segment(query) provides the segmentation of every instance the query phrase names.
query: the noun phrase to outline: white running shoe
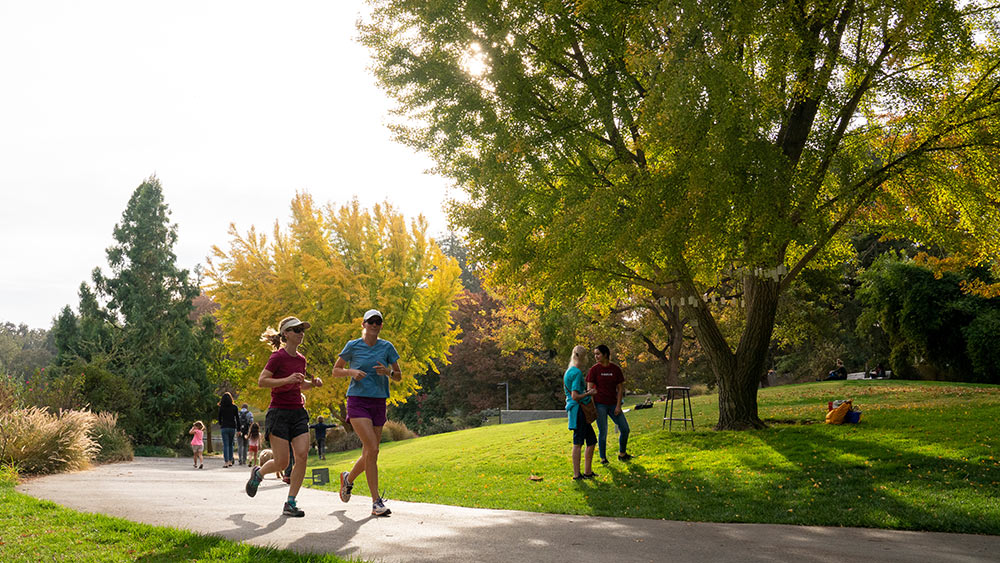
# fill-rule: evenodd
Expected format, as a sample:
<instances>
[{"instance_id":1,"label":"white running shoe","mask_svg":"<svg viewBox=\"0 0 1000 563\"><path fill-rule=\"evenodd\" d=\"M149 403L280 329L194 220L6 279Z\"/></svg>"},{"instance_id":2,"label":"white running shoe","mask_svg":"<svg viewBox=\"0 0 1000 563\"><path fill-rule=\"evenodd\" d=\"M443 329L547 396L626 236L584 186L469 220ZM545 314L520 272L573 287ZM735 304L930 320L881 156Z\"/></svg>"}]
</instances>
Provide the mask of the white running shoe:
<instances>
[{"instance_id":1,"label":"white running shoe","mask_svg":"<svg viewBox=\"0 0 1000 563\"><path fill-rule=\"evenodd\" d=\"M353 483L348 483L349 472L345 471L340 474L340 488L339 495L342 502L349 502L352 493Z\"/></svg>"},{"instance_id":2,"label":"white running shoe","mask_svg":"<svg viewBox=\"0 0 1000 563\"><path fill-rule=\"evenodd\" d=\"M387 516L391 514L391 510L384 505L383 499L379 498L376 502L373 503L372 514L374 516Z\"/></svg>"}]
</instances>

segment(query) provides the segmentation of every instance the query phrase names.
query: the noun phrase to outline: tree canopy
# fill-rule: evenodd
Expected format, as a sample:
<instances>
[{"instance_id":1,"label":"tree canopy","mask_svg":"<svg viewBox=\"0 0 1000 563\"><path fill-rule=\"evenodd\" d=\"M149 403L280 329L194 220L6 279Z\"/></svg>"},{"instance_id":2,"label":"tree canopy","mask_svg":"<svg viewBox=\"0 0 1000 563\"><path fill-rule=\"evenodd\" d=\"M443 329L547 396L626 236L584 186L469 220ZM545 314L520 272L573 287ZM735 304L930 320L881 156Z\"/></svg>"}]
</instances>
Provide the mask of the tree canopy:
<instances>
[{"instance_id":1,"label":"tree canopy","mask_svg":"<svg viewBox=\"0 0 1000 563\"><path fill-rule=\"evenodd\" d=\"M177 238L177 227L169 222L169 212L159 180L150 177L134 191L119 223L113 228L116 244L106 249L110 271L107 275L98 267L93 272L94 291L87 283L81 284L78 316L67 306L55 322L52 330L61 371L72 377L80 373L83 400L94 407L119 411L123 425L138 443L171 446L176 444L185 425L205 415L213 401L213 392L206 375L206 356L214 335L214 326L196 326L190 317L193 308L192 301L200 292L186 270L178 268L173 248Z\"/></svg>"},{"instance_id":2,"label":"tree canopy","mask_svg":"<svg viewBox=\"0 0 1000 563\"><path fill-rule=\"evenodd\" d=\"M461 272L456 260L445 256L426 232L427 226L422 217L407 225L404 217L387 204L364 211L356 201L339 208L329 205L319 210L308 194L298 194L291 203L292 217L286 232L276 222L271 240L251 227L245 236L232 227L229 251L215 247L206 274L209 283L208 292L220 307L216 314L224 330L227 347L234 358L246 359L242 387L260 408L266 406L267 390L257 389L256 380L272 350L259 339L268 326L276 328L280 319L291 314L312 324L301 349L307 358L310 372L324 378L325 385L307 393L308 402L331 407L331 412L340 412L349 381L327 377L346 341L360 337L362 314L372 307L385 313L382 337L394 343L404 372L402 382L391 384L390 404L404 401L418 389L415 375L447 362L450 347L457 342L459 332L451 318L461 287L459 279Z\"/></svg>"},{"instance_id":3,"label":"tree canopy","mask_svg":"<svg viewBox=\"0 0 1000 563\"><path fill-rule=\"evenodd\" d=\"M1000 383L1000 353L995 341L1000 332L1000 297L986 298L962 290L970 282L995 283L988 271L976 267L937 274L922 264L921 256L916 260L905 260L889 253L878 260L863 276L863 285L858 297L866 309L858 321L858 330L864 330L877 323L887 334L891 351L890 361L894 376L906 377L923 375L937 379L991 383Z\"/></svg>"},{"instance_id":4,"label":"tree canopy","mask_svg":"<svg viewBox=\"0 0 1000 563\"><path fill-rule=\"evenodd\" d=\"M55 355L49 332L41 329L31 329L25 324L16 325L10 322L2 322L0 326L0 374L14 375L23 378L45 367Z\"/></svg>"},{"instance_id":5,"label":"tree canopy","mask_svg":"<svg viewBox=\"0 0 1000 563\"><path fill-rule=\"evenodd\" d=\"M361 24L362 41L372 50L375 72L383 87L399 101L398 138L429 153L469 196L451 207L453 220L468 231L473 256L495 268L495 275L568 300L610 304L629 291L645 290L652 299L680 303L719 381L720 429L760 428L755 395L772 333L779 295L805 267L837 261L848 248L850 230L861 222L914 240L949 245L975 240L981 258L1000 252L1000 199L995 185L1000 76L996 7L982 2L841 0L798 2L671 0L625 2L460 0L373 0L373 16ZM724 335L715 318L735 301L745 319L737 335Z\"/></svg>"}]
</instances>

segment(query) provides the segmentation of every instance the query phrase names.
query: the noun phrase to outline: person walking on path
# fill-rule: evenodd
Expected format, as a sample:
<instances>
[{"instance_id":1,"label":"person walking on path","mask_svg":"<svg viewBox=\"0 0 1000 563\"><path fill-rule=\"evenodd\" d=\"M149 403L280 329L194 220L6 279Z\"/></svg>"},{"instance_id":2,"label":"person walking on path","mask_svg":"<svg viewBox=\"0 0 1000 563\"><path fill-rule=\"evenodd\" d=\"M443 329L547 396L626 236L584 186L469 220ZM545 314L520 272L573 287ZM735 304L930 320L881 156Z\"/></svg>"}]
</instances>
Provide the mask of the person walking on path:
<instances>
[{"instance_id":1,"label":"person walking on path","mask_svg":"<svg viewBox=\"0 0 1000 563\"><path fill-rule=\"evenodd\" d=\"M248 449L248 462L253 466L258 466L258 454L260 450L261 435L258 423L253 422L250 427L247 437ZM252 457L252 462L249 461Z\"/></svg>"},{"instance_id":2,"label":"person walking on path","mask_svg":"<svg viewBox=\"0 0 1000 563\"><path fill-rule=\"evenodd\" d=\"M601 463L607 465L608 461L606 453L606 445L609 416L619 430L619 441L618 460L627 461L633 457L627 453L627 445L630 432L630 428L622 409L624 390L624 376L619 366L610 362L610 350L606 345L600 344L592 351L597 362L589 370L586 377L588 389L597 390L594 399L597 410L598 444Z\"/></svg>"},{"instance_id":3,"label":"person walking on path","mask_svg":"<svg viewBox=\"0 0 1000 563\"><path fill-rule=\"evenodd\" d=\"M200 421L196 421L188 433L193 436L191 441L191 445L193 453L193 459L194 467L198 469L203 469L203 449L204 451L203 436L204 424Z\"/></svg>"},{"instance_id":4,"label":"person walking on path","mask_svg":"<svg viewBox=\"0 0 1000 563\"><path fill-rule=\"evenodd\" d=\"M250 426L254 421L252 412L249 409L247 403L243 403L238 414L239 425L237 429L238 455L240 465L246 465L248 453L248 437Z\"/></svg>"},{"instance_id":5,"label":"person walking on path","mask_svg":"<svg viewBox=\"0 0 1000 563\"><path fill-rule=\"evenodd\" d=\"M354 481L361 473L365 473L373 503L372 516L388 516L391 511L386 506L378 488L379 480L377 461L381 436L386 419L386 400L389 396L389 380L400 382L402 375L398 362L399 355L391 342L378 338L383 324L383 315L378 310L372 309L363 314L362 337L348 342L340 353L332 372L333 377L350 377L347 393L347 419L362 442L362 454L349 472L342 472L340 476L340 497L343 502L349 501Z\"/></svg>"},{"instance_id":6,"label":"person walking on path","mask_svg":"<svg viewBox=\"0 0 1000 563\"><path fill-rule=\"evenodd\" d=\"M592 388L585 390L584 376L582 370L585 366L586 347L580 346L574 346L568 367L564 375L564 390L566 398L566 410L568 414L568 428L573 431L572 447L573 479L577 480L594 478L592 463L595 446L597 440L591 425L586 419L581 404L591 403L598 390ZM584 474L580 471L581 459L581 449L586 442L586 448L584 458Z\"/></svg>"},{"instance_id":7,"label":"person walking on path","mask_svg":"<svg viewBox=\"0 0 1000 563\"><path fill-rule=\"evenodd\" d=\"M273 458L261 467L254 466L245 488L247 494L251 497L255 496L264 474L275 472L288 464L290 449L296 461L291 478L290 487L282 513L287 516L302 517L305 513L296 505L296 498L305 474L309 445L308 426L309 416L304 406L302 391L324 385L319 376L307 381L306 359L298 350L304 339L304 333L311 325L294 317L286 317L280 321L278 332L269 327L260 338L274 350L258 379L258 386L271 389L271 401L265 417L265 437L270 441Z\"/></svg>"},{"instance_id":8,"label":"person walking on path","mask_svg":"<svg viewBox=\"0 0 1000 563\"><path fill-rule=\"evenodd\" d=\"M309 426L315 431L315 438L317 447L318 459L323 460L325 459L325 442L327 429L336 427L333 425L324 424L324 417L318 417L316 423Z\"/></svg>"},{"instance_id":9,"label":"person walking on path","mask_svg":"<svg viewBox=\"0 0 1000 563\"><path fill-rule=\"evenodd\" d=\"M219 403L218 418L223 445L224 468L234 465L234 440L237 429L239 425L238 411L229 392L224 392Z\"/></svg>"}]
</instances>

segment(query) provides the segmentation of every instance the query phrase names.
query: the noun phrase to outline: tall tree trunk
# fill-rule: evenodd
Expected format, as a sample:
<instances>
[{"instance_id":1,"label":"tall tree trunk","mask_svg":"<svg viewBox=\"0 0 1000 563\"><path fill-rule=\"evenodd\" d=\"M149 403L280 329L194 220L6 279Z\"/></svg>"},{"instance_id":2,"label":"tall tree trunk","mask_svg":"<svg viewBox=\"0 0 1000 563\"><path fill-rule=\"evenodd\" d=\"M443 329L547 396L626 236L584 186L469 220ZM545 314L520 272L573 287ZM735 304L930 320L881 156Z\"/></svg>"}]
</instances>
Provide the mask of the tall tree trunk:
<instances>
[{"instance_id":1,"label":"tall tree trunk","mask_svg":"<svg viewBox=\"0 0 1000 563\"><path fill-rule=\"evenodd\" d=\"M719 395L719 418L715 430L742 430L766 427L765 423L759 418L756 395L760 376L750 368L734 364L735 369L727 374L723 374L718 379Z\"/></svg>"},{"instance_id":2,"label":"tall tree trunk","mask_svg":"<svg viewBox=\"0 0 1000 563\"><path fill-rule=\"evenodd\" d=\"M704 303L696 304L694 314L698 320L696 333L716 376L719 390L719 418L715 430L741 430L767 427L759 417L757 405L757 392L761 375L766 366L766 357L773 329L778 300L779 282L748 275L744 281L744 298L746 302L746 324L736 352L732 351Z\"/></svg>"}]
</instances>

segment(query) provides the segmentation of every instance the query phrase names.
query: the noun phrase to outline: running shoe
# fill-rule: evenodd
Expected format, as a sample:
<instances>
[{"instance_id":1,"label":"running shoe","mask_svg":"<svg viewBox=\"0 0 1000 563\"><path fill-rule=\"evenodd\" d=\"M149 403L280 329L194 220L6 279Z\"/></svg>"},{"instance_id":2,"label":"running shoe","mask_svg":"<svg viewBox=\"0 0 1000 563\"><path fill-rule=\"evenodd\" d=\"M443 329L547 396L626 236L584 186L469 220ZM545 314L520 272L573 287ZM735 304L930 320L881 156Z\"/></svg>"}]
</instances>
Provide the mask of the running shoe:
<instances>
[{"instance_id":1,"label":"running shoe","mask_svg":"<svg viewBox=\"0 0 1000 563\"><path fill-rule=\"evenodd\" d=\"M251 471L251 475L245 487L245 490L249 497L254 497L263 478L260 474L260 466L254 466Z\"/></svg>"},{"instance_id":2,"label":"running shoe","mask_svg":"<svg viewBox=\"0 0 1000 563\"><path fill-rule=\"evenodd\" d=\"M353 483L348 483L349 472L345 471L340 474L340 488L339 495L342 502L349 502L352 493Z\"/></svg>"},{"instance_id":3,"label":"running shoe","mask_svg":"<svg viewBox=\"0 0 1000 563\"><path fill-rule=\"evenodd\" d=\"M620 453L617 458L621 461L628 461L635 457L627 453Z\"/></svg>"},{"instance_id":4,"label":"running shoe","mask_svg":"<svg viewBox=\"0 0 1000 563\"><path fill-rule=\"evenodd\" d=\"M387 516L391 514L391 510L385 506L382 498L380 498L375 502L373 503L372 514L374 516Z\"/></svg>"},{"instance_id":5,"label":"running shoe","mask_svg":"<svg viewBox=\"0 0 1000 563\"><path fill-rule=\"evenodd\" d=\"M286 475L283 475L282 478L283 483L291 485L290 484L290 477Z\"/></svg>"},{"instance_id":6,"label":"running shoe","mask_svg":"<svg viewBox=\"0 0 1000 563\"><path fill-rule=\"evenodd\" d=\"M285 502L283 508L282 514L286 516L295 517L303 517L305 514L303 510L299 509L296 505Z\"/></svg>"}]
</instances>

